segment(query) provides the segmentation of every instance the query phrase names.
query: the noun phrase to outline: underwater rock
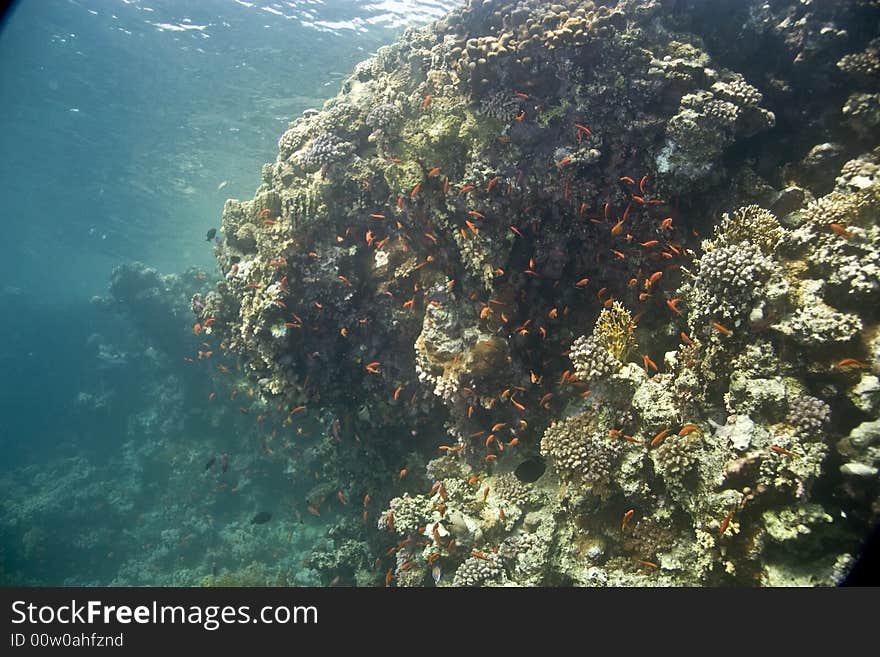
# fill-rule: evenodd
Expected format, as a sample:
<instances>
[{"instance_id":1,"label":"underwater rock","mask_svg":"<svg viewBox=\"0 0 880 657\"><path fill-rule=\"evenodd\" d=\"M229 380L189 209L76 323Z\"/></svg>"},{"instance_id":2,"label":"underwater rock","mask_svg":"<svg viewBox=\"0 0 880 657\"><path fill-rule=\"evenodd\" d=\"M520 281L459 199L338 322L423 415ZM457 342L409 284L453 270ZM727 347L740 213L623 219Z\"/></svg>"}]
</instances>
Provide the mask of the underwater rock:
<instances>
[{"instance_id":1,"label":"underwater rock","mask_svg":"<svg viewBox=\"0 0 880 657\"><path fill-rule=\"evenodd\" d=\"M838 449L845 458L852 459L839 467L842 475L870 480L873 484L874 479L880 471L880 420L864 422L853 429L847 437L838 445Z\"/></svg>"}]
</instances>

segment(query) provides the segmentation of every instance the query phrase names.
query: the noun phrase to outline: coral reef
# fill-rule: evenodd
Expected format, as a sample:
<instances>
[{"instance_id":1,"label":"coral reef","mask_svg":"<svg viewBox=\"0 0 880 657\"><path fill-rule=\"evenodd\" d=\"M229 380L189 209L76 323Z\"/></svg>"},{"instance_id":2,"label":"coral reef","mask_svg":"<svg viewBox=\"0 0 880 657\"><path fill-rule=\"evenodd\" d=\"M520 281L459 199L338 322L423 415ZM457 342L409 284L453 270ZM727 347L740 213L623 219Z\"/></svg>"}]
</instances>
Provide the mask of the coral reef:
<instances>
[{"instance_id":1,"label":"coral reef","mask_svg":"<svg viewBox=\"0 0 880 657\"><path fill-rule=\"evenodd\" d=\"M216 331L254 385L253 405L287 447L282 457L293 477L322 473L307 502L315 513L337 491L340 500L365 493L363 522L346 527L309 562L325 581L338 574L362 584L384 576L386 585L825 585L839 582L877 515L875 422L880 408L878 317L880 286L880 159L876 136L876 43L863 25L876 23L880 9L871 3L724 2L731 19L718 22L702 2L467 1L433 26L413 29L355 69L335 98L291 123L252 200L228 200L222 216L226 242L215 249L223 278L216 291L193 300L197 321ZM323 431L316 445L294 438L310 422ZM523 473L543 457L548 470L531 478Z\"/></svg>"}]
</instances>

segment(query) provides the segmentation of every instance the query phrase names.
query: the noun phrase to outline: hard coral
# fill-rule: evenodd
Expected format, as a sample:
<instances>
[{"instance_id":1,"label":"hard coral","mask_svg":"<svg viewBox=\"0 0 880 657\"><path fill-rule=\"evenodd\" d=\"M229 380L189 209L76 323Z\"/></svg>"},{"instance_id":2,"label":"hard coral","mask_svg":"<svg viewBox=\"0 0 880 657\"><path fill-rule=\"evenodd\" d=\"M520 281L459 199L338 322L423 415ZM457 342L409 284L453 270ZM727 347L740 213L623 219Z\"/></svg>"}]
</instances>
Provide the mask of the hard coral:
<instances>
[{"instance_id":1,"label":"hard coral","mask_svg":"<svg viewBox=\"0 0 880 657\"><path fill-rule=\"evenodd\" d=\"M594 336L582 336L575 340L570 349L569 356L574 366L575 374L580 381L589 382L602 379L616 373L622 367L622 363Z\"/></svg>"},{"instance_id":2,"label":"hard coral","mask_svg":"<svg viewBox=\"0 0 880 657\"><path fill-rule=\"evenodd\" d=\"M616 465L622 453L621 439L609 437L598 432L595 419L592 413L587 413L553 423L545 432L541 440L541 454L551 459L555 470L562 480L572 485L577 489L593 489L600 494L612 482L616 473Z\"/></svg>"},{"instance_id":3,"label":"hard coral","mask_svg":"<svg viewBox=\"0 0 880 657\"><path fill-rule=\"evenodd\" d=\"M830 420L830 408L828 404L818 398L807 395L801 395L796 397L789 402L789 412L786 421L796 427L796 434L799 438L807 440L820 440L824 437L823 432Z\"/></svg>"},{"instance_id":4,"label":"hard coral","mask_svg":"<svg viewBox=\"0 0 880 657\"><path fill-rule=\"evenodd\" d=\"M470 587L488 585L493 583L498 584L504 574L501 557L497 554L491 552L481 556L470 556L456 569L452 585L458 587Z\"/></svg>"},{"instance_id":5,"label":"hard coral","mask_svg":"<svg viewBox=\"0 0 880 657\"><path fill-rule=\"evenodd\" d=\"M715 228L715 235L713 240L704 244L704 248L711 250L725 246L733 246L747 241L759 247L764 256L772 254L785 232L773 213L757 205L750 205L738 209L731 214L724 213L721 223Z\"/></svg>"},{"instance_id":6,"label":"hard coral","mask_svg":"<svg viewBox=\"0 0 880 657\"><path fill-rule=\"evenodd\" d=\"M308 169L315 170L323 166L344 160L349 154L353 150L353 146L349 143L345 142L335 135L328 133L315 137L307 149L300 157L301 164Z\"/></svg>"},{"instance_id":7,"label":"hard coral","mask_svg":"<svg viewBox=\"0 0 880 657\"><path fill-rule=\"evenodd\" d=\"M746 318L763 295L764 286L777 269L775 263L761 252L761 248L749 241L729 246L725 245L708 251L700 258L698 274L687 300L688 306L693 309L690 320L701 322L705 327L711 321L738 321Z\"/></svg>"}]
</instances>

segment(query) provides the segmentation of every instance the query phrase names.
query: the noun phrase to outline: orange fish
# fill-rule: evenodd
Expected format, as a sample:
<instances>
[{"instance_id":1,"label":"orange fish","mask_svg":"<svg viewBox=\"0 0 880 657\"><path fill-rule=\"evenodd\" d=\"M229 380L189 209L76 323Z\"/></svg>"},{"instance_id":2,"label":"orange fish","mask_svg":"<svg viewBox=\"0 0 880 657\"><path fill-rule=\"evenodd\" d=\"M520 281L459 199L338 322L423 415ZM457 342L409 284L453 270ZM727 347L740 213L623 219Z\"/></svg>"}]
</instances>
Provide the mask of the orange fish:
<instances>
[{"instance_id":1,"label":"orange fish","mask_svg":"<svg viewBox=\"0 0 880 657\"><path fill-rule=\"evenodd\" d=\"M423 101L422 109L423 111L427 110L430 106L432 101L432 96L427 94L424 98L424 103Z\"/></svg>"},{"instance_id":2,"label":"orange fish","mask_svg":"<svg viewBox=\"0 0 880 657\"><path fill-rule=\"evenodd\" d=\"M197 335L201 333L202 327L200 323L195 323L193 327L193 333Z\"/></svg>"},{"instance_id":3,"label":"orange fish","mask_svg":"<svg viewBox=\"0 0 880 657\"><path fill-rule=\"evenodd\" d=\"M733 515L735 507L730 509L730 510L722 522L719 531L719 535L723 535L727 529L729 525Z\"/></svg>"},{"instance_id":4,"label":"orange fish","mask_svg":"<svg viewBox=\"0 0 880 657\"><path fill-rule=\"evenodd\" d=\"M828 224L832 230L843 238L849 240L855 235L850 231L848 231L845 227L840 224L836 223Z\"/></svg>"},{"instance_id":5,"label":"orange fish","mask_svg":"<svg viewBox=\"0 0 880 657\"><path fill-rule=\"evenodd\" d=\"M719 323L715 321L711 322L712 327L724 335L729 336L733 334L731 330L728 329Z\"/></svg>"},{"instance_id":6,"label":"orange fish","mask_svg":"<svg viewBox=\"0 0 880 657\"><path fill-rule=\"evenodd\" d=\"M678 308L678 304L683 300L680 298L675 298L666 300L666 305L674 312L679 315L682 315L682 312Z\"/></svg>"},{"instance_id":7,"label":"orange fish","mask_svg":"<svg viewBox=\"0 0 880 657\"><path fill-rule=\"evenodd\" d=\"M850 367L854 367L860 369L864 369L869 366L865 363L860 361L853 358L846 358L841 360L836 363L837 367L841 368Z\"/></svg>"},{"instance_id":8,"label":"orange fish","mask_svg":"<svg viewBox=\"0 0 880 657\"><path fill-rule=\"evenodd\" d=\"M653 447L659 444L666 436L670 432L670 428L667 428L658 433L650 442L650 446Z\"/></svg>"}]
</instances>

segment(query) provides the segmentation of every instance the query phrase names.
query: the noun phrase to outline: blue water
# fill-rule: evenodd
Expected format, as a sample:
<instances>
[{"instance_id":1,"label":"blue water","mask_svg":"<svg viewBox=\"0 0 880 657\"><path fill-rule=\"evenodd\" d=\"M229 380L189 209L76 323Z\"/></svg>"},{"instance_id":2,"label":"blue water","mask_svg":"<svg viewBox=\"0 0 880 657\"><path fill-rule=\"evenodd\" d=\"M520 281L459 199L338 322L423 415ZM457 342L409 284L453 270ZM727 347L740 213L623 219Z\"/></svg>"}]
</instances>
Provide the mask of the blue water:
<instances>
[{"instance_id":1,"label":"blue water","mask_svg":"<svg viewBox=\"0 0 880 657\"><path fill-rule=\"evenodd\" d=\"M215 426L208 385L184 366L182 346L177 354L174 335L144 334L145 322L90 300L107 294L112 269L137 260L165 275L190 271L163 294L180 297L173 319L185 319L189 294L209 287L216 268L206 231L217 226L226 198L250 198L259 182L260 166L275 158L277 139L294 117L334 95L353 65L396 38L407 25L426 23L456 3L444 0L246 2L242 0L23 0L6 16L0 35L0 186L3 196L3 271L0 283L0 446L4 452L0 473L0 582L33 584L197 584L207 575L205 551L216 548L212 572L246 565L279 548L268 538L250 555L229 532L255 528L248 522L259 499L289 481L279 466L250 461L224 489L249 486L247 503L220 501L204 492L216 484L203 485L204 460L238 448L244 429ZM318 527L299 546L304 553L321 535ZM190 482L191 499L179 499ZM296 583L314 583L306 573Z\"/></svg>"}]
</instances>

